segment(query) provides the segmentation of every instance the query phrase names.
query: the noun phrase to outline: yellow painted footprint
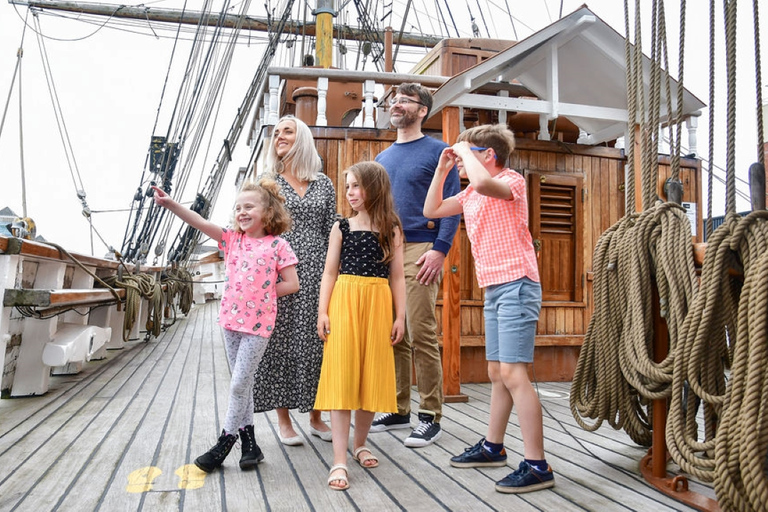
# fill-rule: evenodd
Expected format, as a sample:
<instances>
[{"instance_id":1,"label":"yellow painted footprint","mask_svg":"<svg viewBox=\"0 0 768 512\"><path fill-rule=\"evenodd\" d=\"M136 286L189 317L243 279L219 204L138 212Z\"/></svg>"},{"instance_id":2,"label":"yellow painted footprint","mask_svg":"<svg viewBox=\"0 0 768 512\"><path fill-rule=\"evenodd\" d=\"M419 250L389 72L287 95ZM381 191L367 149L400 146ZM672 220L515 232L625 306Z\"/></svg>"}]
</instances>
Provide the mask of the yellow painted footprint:
<instances>
[{"instance_id":1,"label":"yellow painted footprint","mask_svg":"<svg viewBox=\"0 0 768 512\"><path fill-rule=\"evenodd\" d=\"M207 473L206 473L193 464L187 464L177 469L175 473L180 479L178 485L178 489L185 489L189 490L201 488L204 484Z\"/></svg>"},{"instance_id":2,"label":"yellow painted footprint","mask_svg":"<svg viewBox=\"0 0 768 512\"><path fill-rule=\"evenodd\" d=\"M128 476L128 485L125 490L130 493L139 493L146 492L152 489L152 482L163 472L159 468L151 466L132 471Z\"/></svg>"}]
</instances>

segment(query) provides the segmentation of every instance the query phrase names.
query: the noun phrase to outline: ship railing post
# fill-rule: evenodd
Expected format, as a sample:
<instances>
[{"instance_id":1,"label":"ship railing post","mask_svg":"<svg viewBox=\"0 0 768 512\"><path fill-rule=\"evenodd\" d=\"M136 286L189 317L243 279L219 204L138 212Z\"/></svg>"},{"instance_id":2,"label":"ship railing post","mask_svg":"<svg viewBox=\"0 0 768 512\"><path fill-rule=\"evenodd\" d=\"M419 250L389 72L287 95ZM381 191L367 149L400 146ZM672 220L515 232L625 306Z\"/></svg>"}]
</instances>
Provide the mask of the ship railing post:
<instances>
[{"instance_id":1,"label":"ship railing post","mask_svg":"<svg viewBox=\"0 0 768 512\"><path fill-rule=\"evenodd\" d=\"M499 124L503 125L507 125L507 111L502 109L498 110L498 120ZM509 91L503 90L497 93L498 96L504 98L509 98Z\"/></svg>"},{"instance_id":2,"label":"ship railing post","mask_svg":"<svg viewBox=\"0 0 768 512\"><path fill-rule=\"evenodd\" d=\"M11 307L0 307L0 384L3 384L3 379L6 367L6 357L9 356L12 361L18 349L11 348L11 354L7 353L9 343L19 334L18 329L21 319L17 316L12 318L12 312L15 310ZM21 257L17 255L7 254L2 254L0 257L0 297L4 297L6 288L14 288L17 276L21 263ZM16 326L18 328L13 330L12 326ZM0 389L6 388L0 385Z\"/></svg>"},{"instance_id":3,"label":"ship railing post","mask_svg":"<svg viewBox=\"0 0 768 512\"><path fill-rule=\"evenodd\" d=\"M317 84L318 97L316 126L327 126L328 124L326 116L327 100L327 95L329 83L328 77L319 77Z\"/></svg>"},{"instance_id":4,"label":"ship railing post","mask_svg":"<svg viewBox=\"0 0 768 512\"><path fill-rule=\"evenodd\" d=\"M538 140L543 140L547 141L550 140L550 135L548 125L549 118L547 114L543 113L539 115L539 131Z\"/></svg>"},{"instance_id":5,"label":"ship railing post","mask_svg":"<svg viewBox=\"0 0 768 512\"><path fill-rule=\"evenodd\" d=\"M688 134L688 147L689 145L688 153L696 156L698 155L697 142L697 137L698 117L701 115L699 111L690 116L686 120L686 127Z\"/></svg>"},{"instance_id":6,"label":"ship railing post","mask_svg":"<svg viewBox=\"0 0 768 512\"><path fill-rule=\"evenodd\" d=\"M375 80L366 80L363 87L364 95L364 114L363 127L367 128L371 128L375 127L374 117L373 115L374 105L373 101L375 86Z\"/></svg>"},{"instance_id":7,"label":"ship railing post","mask_svg":"<svg viewBox=\"0 0 768 512\"><path fill-rule=\"evenodd\" d=\"M260 134L261 128L265 122L265 107L259 107L258 112L258 121L254 127L252 134L251 133L252 140L256 140L258 137L259 132Z\"/></svg>"},{"instance_id":8,"label":"ship railing post","mask_svg":"<svg viewBox=\"0 0 768 512\"><path fill-rule=\"evenodd\" d=\"M267 124L272 125L276 125L279 118L279 93L280 77L277 75L269 75L269 91L267 109Z\"/></svg>"}]
</instances>

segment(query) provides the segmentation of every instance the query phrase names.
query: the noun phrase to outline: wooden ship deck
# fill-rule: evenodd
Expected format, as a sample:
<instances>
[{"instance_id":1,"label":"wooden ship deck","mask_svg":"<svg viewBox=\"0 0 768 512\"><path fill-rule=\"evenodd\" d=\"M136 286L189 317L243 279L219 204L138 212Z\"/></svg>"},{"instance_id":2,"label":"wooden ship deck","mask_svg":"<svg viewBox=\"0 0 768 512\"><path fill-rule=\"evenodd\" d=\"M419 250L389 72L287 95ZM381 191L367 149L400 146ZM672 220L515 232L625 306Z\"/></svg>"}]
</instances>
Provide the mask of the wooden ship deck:
<instances>
[{"instance_id":1,"label":"wooden ship deck","mask_svg":"<svg viewBox=\"0 0 768 512\"><path fill-rule=\"evenodd\" d=\"M464 384L461 391L470 397L467 403L444 404L443 437L433 445L417 450L402 446L408 430L371 434L369 444L382 463L378 469L364 470L349 457L350 489L345 492L329 491L325 481L332 457L330 444L308 434L308 415L294 413L293 418L306 441L302 447L285 447L278 441L275 412L255 414L256 436L266 458L253 472L238 469L239 445L221 469L205 476L191 462L214 442L226 409L230 374L220 329L216 323L218 300L194 307L187 318L181 318L154 340L128 342L122 350L109 351L107 359L89 362L78 375L51 377L50 390L42 396L0 400L0 510L291 510L638 510L693 510L648 486L639 471L639 461L647 450L634 444L625 433L606 426L589 433L576 424L569 409L569 383L538 383L544 412L545 447L558 482L553 489L521 495L507 495L495 492L493 482L504 477L521 458L522 443L516 414L511 417L506 440L510 466L502 468L459 469L449 466L449 458L484 435L489 413L490 384ZM710 487L691 481L691 490L713 496ZM414 408L419 398L414 390Z\"/></svg>"}]
</instances>

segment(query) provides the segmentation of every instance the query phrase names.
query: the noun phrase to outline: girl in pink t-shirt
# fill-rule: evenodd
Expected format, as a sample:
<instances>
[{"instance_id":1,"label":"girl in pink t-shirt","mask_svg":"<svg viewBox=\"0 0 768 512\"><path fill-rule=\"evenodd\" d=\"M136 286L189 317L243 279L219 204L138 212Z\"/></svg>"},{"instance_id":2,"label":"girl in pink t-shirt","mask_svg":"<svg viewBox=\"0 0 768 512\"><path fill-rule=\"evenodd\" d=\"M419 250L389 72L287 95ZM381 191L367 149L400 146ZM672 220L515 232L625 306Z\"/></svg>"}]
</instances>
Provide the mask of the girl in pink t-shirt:
<instances>
[{"instance_id":1,"label":"girl in pink t-shirt","mask_svg":"<svg viewBox=\"0 0 768 512\"><path fill-rule=\"evenodd\" d=\"M185 208L157 187L153 187L155 203L166 208L185 222L217 241L224 253L226 266L226 282L221 303L219 322L223 329L226 350L232 372L228 408L222 432L215 446L194 461L202 471L211 472L221 465L240 435L242 447L241 470L253 467L263 459L263 455L255 440L253 421L253 379L273 329L277 311L277 297L294 293L300 289L295 265L298 261L288 242L277 236L290 228L292 219L284 206L285 199L280 194L278 185L273 180L263 179L256 183L249 182L243 185L237 198L234 211L235 230L215 225L194 211Z\"/></svg>"}]
</instances>

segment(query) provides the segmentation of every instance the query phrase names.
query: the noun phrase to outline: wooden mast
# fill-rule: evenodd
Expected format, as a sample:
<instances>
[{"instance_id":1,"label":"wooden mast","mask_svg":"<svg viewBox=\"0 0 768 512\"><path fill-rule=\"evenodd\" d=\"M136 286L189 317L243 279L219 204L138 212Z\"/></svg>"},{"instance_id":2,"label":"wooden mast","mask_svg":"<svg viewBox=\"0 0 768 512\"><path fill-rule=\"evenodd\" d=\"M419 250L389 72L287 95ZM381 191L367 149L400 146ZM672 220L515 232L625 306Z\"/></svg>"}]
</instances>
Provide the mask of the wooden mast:
<instances>
[{"instance_id":1,"label":"wooden mast","mask_svg":"<svg viewBox=\"0 0 768 512\"><path fill-rule=\"evenodd\" d=\"M227 28L236 28L241 18L231 13L222 17L215 13L204 13L200 11L185 11L142 6L133 7L124 5L52 0L8 0L11 4L36 8L102 16L116 18L197 25L220 26ZM433 47L441 41L440 37L411 33L403 33L400 44L417 47ZM300 21L295 21L284 28L283 33L299 36L317 36L318 26L314 23L304 23ZM332 27L332 37L339 40L364 41L369 40L364 31L357 27L344 27L344 31ZM242 21L242 30L269 32L271 27L268 18L262 17L246 16ZM382 31L379 36L383 39L384 35Z\"/></svg>"},{"instance_id":2,"label":"wooden mast","mask_svg":"<svg viewBox=\"0 0 768 512\"><path fill-rule=\"evenodd\" d=\"M333 7L333 0L318 0L317 7L312 13L316 18L316 64L322 68L327 69L332 68L333 44L333 19L337 14Z\"/></svg>"}]
</instances>

